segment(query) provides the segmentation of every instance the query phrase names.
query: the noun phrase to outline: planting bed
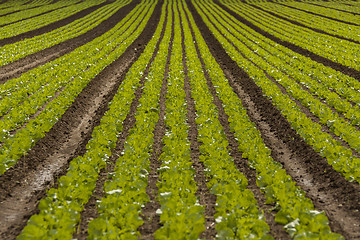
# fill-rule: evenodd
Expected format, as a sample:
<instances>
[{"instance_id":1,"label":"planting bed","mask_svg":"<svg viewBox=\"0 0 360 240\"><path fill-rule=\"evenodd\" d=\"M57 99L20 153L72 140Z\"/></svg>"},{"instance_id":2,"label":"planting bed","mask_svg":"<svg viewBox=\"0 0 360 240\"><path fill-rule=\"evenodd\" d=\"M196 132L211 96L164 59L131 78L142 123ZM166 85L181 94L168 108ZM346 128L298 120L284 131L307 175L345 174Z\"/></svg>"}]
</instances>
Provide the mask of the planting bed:
<instances>
[{"instance_id":1,"label":"planting bed","mask_svg":"<svg viewBox=\"0 0 360 240\"><path fill-rule=\"evenodd\" d=\"M0 239L360 239L360 71L359 64L360 40L355 33L359 29L360 3L356 1L318 1L194 0L160 0L48 1L44 0L24 1L0 1L0 182ZM8 28L12 25L20 29L18 34L9 35ZM44 23L61 11L64 16Z\"/></svg>"}]
</instances>

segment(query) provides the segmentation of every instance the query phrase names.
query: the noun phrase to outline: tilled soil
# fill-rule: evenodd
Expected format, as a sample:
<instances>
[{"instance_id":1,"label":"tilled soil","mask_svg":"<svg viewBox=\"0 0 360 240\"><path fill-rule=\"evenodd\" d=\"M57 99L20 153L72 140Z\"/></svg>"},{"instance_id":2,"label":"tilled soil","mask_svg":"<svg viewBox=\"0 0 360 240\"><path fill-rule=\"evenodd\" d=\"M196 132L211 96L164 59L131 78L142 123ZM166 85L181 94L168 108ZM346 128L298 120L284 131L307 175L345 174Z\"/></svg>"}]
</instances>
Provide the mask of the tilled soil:
<instances>
[{"instance_id":1,"label":"tilled soil","mask_svg":"<svg viewBox=\"0 0 360 240\"><path fill-rule=\"evenodd\" d=\"M56 186L58 177L64 175L71 159L84 154L86 145L95 126L99 124L101 118L108 109L108 104L115 95L129 68L138 58L151 38L159 22L163 1L159 1L152 16L141 35L129 47L125 53L96 76L78 96L73 104L47 134L13 167L0 177L0 239L13 239L20 233L30 216L37 213L37 204L46 194L47 189ZM241 100L251 120L256 124L266 145L271 149L272 157L283 165L287 172L307 194L318 210L325 212L329 219L332 230L343 235L348 239L360 239L360 185L348 182L337 172L296 133L284 117L264 95L261 90L251 79L228 55L207 27L195 9L191 1L187 0L187 4L212 54L225 73L233 90ZM105 33L127 15L141 1L135 0L120 10L97 27L78 37L19 60L0 69L0 82L4 82L29 70L63 55ZM155 213L160 206L157 198L158 192L156 184L158 180L157 170L161 164L158 159L161 153L162 141L165 131L164 121L167 77L172 44L170 44L166 71L161 89L159 119L154 132L154 142L147 191L151 199L143 209L142 216L144 223L139 229L142 239L153 239L155 231L161 227L159 216ZM275 222L275 212L270 205L265 204L266 198L256 184L256 172L249 167L247 160L243 159L234 136L230 129L227 115L206 72L207 83L219 112L219 120L224 129L229 145L228 149L235 161L237 168L248 178L248 189L254 193L259 209L263 211L271 233L277 239L291 239L283 227ZM206 184L207 180L204 174L204 166L199 160L199 147L197 127L195 122L196 114L189 81L187 77L184 80L188 113L189 137L191 144L191 157L196 174L195 180L198 186L199 203L205 207L206 229L201 236L206 239L213 239L216 235L214 214L215 210L216 196L211 194ZM101 171L93 195L81 214L81 221L73 238L86 239L88 222L98 216L96 200L104 196L103 186L109 173L113 171L116 160L123 150L125 141L135 123L135 116L147 72L138 87L129 114L124 122L124 129L118 140L107 167ZM360 72L333 62L288 42L282 41L257 27L231 10L217 2L224 9L241 21L266 37L314 60L360 80ZM99 8L99 5L80 13L76 14L70 19L57 22L28 35L29 38L67 24ZM187 76L185 45L182 38L184 72ZM155 59L164 30L151 60ZM204 64L195 41L197 52L205 72ZM0 41L0 46L23 38L6 42ZM311 113L305 112L308 116L314 118Z\"/></svg>"}]
</instances>

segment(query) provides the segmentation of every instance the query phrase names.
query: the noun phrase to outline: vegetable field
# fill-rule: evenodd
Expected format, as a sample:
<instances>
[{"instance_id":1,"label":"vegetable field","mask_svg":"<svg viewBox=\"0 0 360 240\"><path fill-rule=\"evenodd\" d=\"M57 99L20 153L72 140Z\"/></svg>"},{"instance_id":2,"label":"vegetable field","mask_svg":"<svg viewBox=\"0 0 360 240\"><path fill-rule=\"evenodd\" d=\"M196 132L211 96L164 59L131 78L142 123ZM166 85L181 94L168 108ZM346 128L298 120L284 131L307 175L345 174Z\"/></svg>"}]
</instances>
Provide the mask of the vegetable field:
<instances>
[{"instance_id":1,"label":"vegetable field","mask_svg":"<svg viewBox=\"0 0 360 240\"><path fill-rule=\"evenodd\" d=\"M360 1L179 0L0 0L0 239L264 239L360 239Z\"/></svg>"}]
</instances>

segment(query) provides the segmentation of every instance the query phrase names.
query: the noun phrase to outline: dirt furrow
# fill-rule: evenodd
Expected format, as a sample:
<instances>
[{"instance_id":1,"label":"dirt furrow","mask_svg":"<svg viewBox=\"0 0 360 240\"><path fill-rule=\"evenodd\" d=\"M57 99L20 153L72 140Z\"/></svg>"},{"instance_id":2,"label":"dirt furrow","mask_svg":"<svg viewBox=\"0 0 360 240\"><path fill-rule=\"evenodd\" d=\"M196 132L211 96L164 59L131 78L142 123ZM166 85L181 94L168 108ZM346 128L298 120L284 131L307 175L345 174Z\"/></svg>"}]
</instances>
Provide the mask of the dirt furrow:
<instances>
[{"instance_id":1,"label":"dirt furrow","mask_svg":"<svg viewBox=\"0 0 360 240\"><path fill-rule=\"evenodd\" d=\"M162 152L163 145L162 140L165 134L166 128L164 121L165 118L167 86L167 80L169 73L169 67L172 48L172 44L174 37L174 22L172 22L172 31L169 45L168 49L168 53L167 60L165 68L164 77L160 93L159 112L159 118L154 130L154 140L152 148L153 150L152 154L150 158L150 171L148 177L148 184L146 188L146 191L150 199L142 209L142 213L141 216L144 222L138 229L141 235L140 238L145 240L150 239L154 239L154 235L155 231L161 227L160 220L160 216L156 212L157 209L160 209L160 204L157 198L158 196L158 189L157 184L159 177L158 173L158 169L161 165L159 158ZM156 49L155 48L155 53L157 53L165 31L166 26L166 22L169 20L167 14L166 16L162 30L161 36ZM174 19L174 13L172 10L172 19Z\"/></svg>"},{"instance_id":2,"label":"dirt furrow","mask_svg":"<svg viewBox=\"0 0 360 240\"><path fill-rule=\"evenodd\" d=\"M139 2L139 0L134 0L129 4L123 7L113 14L111 17L104 21L94 28L83 34L79 36L65 41L61 43L27 56L17 61L11 63L5 66L0 67L0 85L8 80L19 77L22 74L28 71L62 56L87 43L102 35L108 31L112 28L123 19L126 15L132 11ZM63 26L62 24L57 27ZM80 18L86 15L78 17Z\"/></svg>"},{"instance_id":3,"label":"dirt furrow","mask_svg":"<svg viewBox=\"0 0 360 240\"><path fill-rule=\"evenodd\" d=\"M201 144L198 140L198 131L196 121L195 122L196 116L195 103L191 95L191 87L188 75L188 70L186 62L186 54L184 40L184 36L183 27L181 27L182 37L183 67L185 76L184 83L184 90L186 94L187 110L187 116L189 128L188 136L189 142L190 140L191 153L190 153L193 164L192 165L195 170L196 174L195 180L197 184L198 188L196 194L199 199L199 203L204 206L205 222L205 230L200 236L201 238L210 239L215 239L216 233L215 224L215 220L214 216L216 212L215 207L216 202L217 198L215 194L211 194L207 186L207 179L204 173L204 164L199 161L200 151L199 149ZM184 9L184 5L182 5L183 11L186 13ZM186 14L187 21L190 22L188 17ZM191 31L193 27L190 25Z\"/></svg>"},{"instance_id":4,"label":"dirt furrow","mask_svg":"<svg viewBox=\"0 0 360 240\"><path fill-rule=\"evenodd\" d=\"M360 44L360 42L355 40L351 39L338 35L329 33L320 29L314 28L301 23L291 19L287 17L285 17L271 11L266 10L258 6L252 4L248 4L253 7L269 14L277 18L281 19L298 26L309 29L313 31L318 33L327 35L333 37L351 42L358 44ZM291 17L290 15L289 17Z\"/></svg>"},{"instance_id":5,"label":"dirt furrow","mask_svg":"<svg viewBox=\"0 0 360 240\"><path fill-rule=\"evenodd\" d=\"M18 41L19 41L46 33L68 24L91 13L96 10L110 3L110 1L106 1L98 5L93 6L83 10L61 20L54 22L42 27L11 37L3 39L0 40L0 46L5 46L3 45L14 43ZM136 0L134 1L137 2Z\"/></svg>"},{"instance_id":6,"label":"dirt furrow","mask_svg":"<svg viewBox=\"0 0 360 240\"><path fill-rule=\"evenodd\" d=\"M128 69L135 60L139 57L148 41L150 40L159 21L160 13L153 15L144 30L136 41L130 45L124 54L106 68L88 84L86 88L80 93L73 104L47 134L32 148L28 154L19 160L15 166L7 171L0 178L0 208L5 210L0 213L2 221L0 225L0 236L4 239L12 239L16 237L24 226L28 218L33 214L37 212L37 206L38 202L45 194L46 189L53 187L54 183L58 177L66 173L69 161L77 156L84 154L87 141L90 139L93 128L98 125L101 118L107 109L108 102L111 101Z\"/></svg>"},{"instance_id":7,"label":"dirt furrow","mask_svg":"<svg viewBox=\"0 0 360 240\"><path fill-rule=\"evenodd\" d=\"M281 162L288 173L307 194L308 197L312 199L316 209L325 211L329 219L331 228L335 232L342 234L347 238L359 238L360 220L360 186L356 183L351 183L347 181L337 172L317 153L308 145L303 140L291 127L289 123L274 106L270 100L264 97L261 90L250 78L226 53L226 52L212 34L190 2L189 8L192 12L196 22L213 55L226 74L234 76L229 78L229 82L247 109L251 120L256 123L257 127L261 132L263 138L266 144L272 151L272 156L276 161Z\"/></svg>"},{"instance_id":8,"label":"dirt furrow","mask_svg":"<svg viewBox=\"0 0 360 240\"><path fill-rule=\"evenodd\" d=\"M80 223L77 228L77 232L72 236L76 239L86 239L88 235L87 230L89 222L97 217L98 217L98 213L96 204L96 200L104 197L105 193L103 189L104 184L106 181L109 173L113 172L116 162L124 148L124 144L129 134L129 132L133 127L136 121L135 115L139 101L142 95L146 77L149 71L150 65L149 63L144 73L144 77L140 80L140 85L135 93L135 97L132 103L130 108L130 112L124 121L123 126L123 131L120 136L117 142L116 147L112 152L109 162L105 169L100 172L93 194L89 201L85 206L83 211L81 214L81 219ZM149 29L145 27L145 30L139 37L134 43L134 46L139 46L139 44L145 47L148 42L151 38L158 24L160 18L161 12L162 1L159 1L157 6L156 6L153 14L148 23L149 25ZM150 62L152 62L155 57L157 53L159 44L160 44L161 40L157 43L157 46ZM163 32L160 38L160 40L163 36ZM142 35L145 31L147 33ZM144 42L144 38L147 39ZM141 55L139 54L137 57Z\"/></svg>"},{"instance_id":9,"label":"dirt furrow","mask_svg":"<svg viewBox=\"0 0 360 240\"><path fill-rule=\"evenodd\" d=\"M242 23L246 25L265 37L270 39L275 42L297 53L307 57L317 62L341 72L344 74L354 78L360 81L360 71L354 69L335 62L331 60L324 57L318 55L306 49L296 45L287 41L281 40L280 38L276 37L265 31L248 20L242 17L232 10L218 1L219 0L214 0L214 2Z\"/></svg>"},{"instance_id":10,"label":"dirt furrow","mask_svg":"<svg viewBox=\"0 0 360 240\"><path fill-rule=\"evenodd\" d=\"M234 159L234 161L238 170L243 173L248 180L248 184L247 188L252 191L258 203L259 208L263 211L266 219L267 223L270 227L271 234L277 239L290 239L290 237L283 228L283 226L276 224L275 220L275 216L276 212L272 212L271 208L274 206L269 205L265 205L266 200L265 195L261 192L259 188L256 184L256 171L250 168L246 159L242 158L242 153L238 152L239 146L235 139L234 133L231 132L228 120L228 116L225 112L222 101L218 97L214 86L207 72L206 73L206 68L200 53L197 42L195 41L198 56L201 62L204 73L207 80L207 84L214 99L214 104L216 105L219 112L219 120L224 129L227 139L229 143L228 149L231 155ZM227 71L225 76L229 79L233 79L233 76ZM192 30L193 37L195 36ZM243 91L243 95L246 95Z\"/></svg>"}]
</instances>

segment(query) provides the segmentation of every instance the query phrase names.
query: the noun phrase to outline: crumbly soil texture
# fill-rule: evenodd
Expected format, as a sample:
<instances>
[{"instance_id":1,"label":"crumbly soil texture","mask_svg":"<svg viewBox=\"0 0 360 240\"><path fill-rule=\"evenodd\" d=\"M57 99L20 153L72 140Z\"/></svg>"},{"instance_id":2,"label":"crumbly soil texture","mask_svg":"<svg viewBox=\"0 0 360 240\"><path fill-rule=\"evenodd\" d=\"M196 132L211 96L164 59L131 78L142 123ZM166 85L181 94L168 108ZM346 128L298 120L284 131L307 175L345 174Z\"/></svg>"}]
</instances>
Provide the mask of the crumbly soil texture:
<instances>
[{"instance_id":1,"label":"crumbly soil texture","mask_svg":"<svg viewBox=\"0 0 360 240\"><path fill-rule=\"evenodd\" d=\"M107 67L88 84L61 118L39 142L10 169L0 176L0 239L15 239L21 232L30 217L38 212L38 202L45 196L48 189L57 186L57 180L66 173L71 160L84 154L94 127L98 126L102 117L108 109L108 103L112 100L130 67L137 60L152 37L159 22L163 1L160 0L141 35L135 40L121 56ZM326 212L332 231L342 234L347 239L360 239L360 184L347 181L341 174L337 172L294 131L287 120L252 80L249 75L232 60L208 28L190 0L186 0L187 6L195 20L196 26L191 26L191 31L195 27L199 28L213 56L221 67L233 90L241 100L250 118L256 125L266 145L270 148L273 159L281 163L291 177L306 193L307 197L312 200L316 209ZM97 27L78 37L33 54L8 65L0 67L0 85L9 79L16 78L25 72L61 56L107 32L126 16L140 1L134 0ZM186 76L184 87L188 109L189 140L191 144L191 157L196 174L195 180L198 185L197 195L200 203L205 209L206 231L200 236L205 239L214 239L216 235L214 215L216 214L216 196L210 193L204 173L204 166L199 160L199 147L197 127L195 120L196 116L195 103L191 96L192 90L189 83L185 57L185 44L182 38L184 72ZM158 168L161 164L159 158L163 146L162 139L166 130L164 122L166 106L167 80L170 60L169 59L161 90L159 119L154 132L155 138L147 191L151 200L143 209L142 217L145 224L138 229L142 235L141 239L153 239L155 231L162 226L156 211L160 206L157 197ZM248 189L252 191L258 202L259 209L263 211L267 222L270 227L270 234L276 239L291 239L283 227L275 222L275 212L272 205L265 204L266 198L256 184L256 172L250 168L247 161L238 150L238 144L230 127L222 102L217 96L209 76L205 74L209 88L219 113L219 119L230 145L228 149L235 161L236 166L249 180ZM119 137L108 166L101 171L92 197L81 214L81 220L73 237L77 239L86 239L88 222L98 216L96 200L104 196L103 186L108 174L113 170L116 157L124 150L124 143L135 123L136 112L146 79L145 75L136 91L129 115L123 123L124 127ZM354 77L360 80L360 73L324 58L299 47L270 35L219 2L215 1L220 7L251 28L270 39L318 62ZM44 33L65 25L88 14L111 1L107 1L77 14L67 19L17 37L0 41L0 46ZM198 43L194 41L204 72L205 65L200 55ZM157 55L159 42L151 60ZM304 111L309 117L314 118L311 113ZM173 31L183 29L173 26ZM169 47L170 58L172 42ZM165 35L163 30L160 39Z\"/></svg>"}]
</instances>

